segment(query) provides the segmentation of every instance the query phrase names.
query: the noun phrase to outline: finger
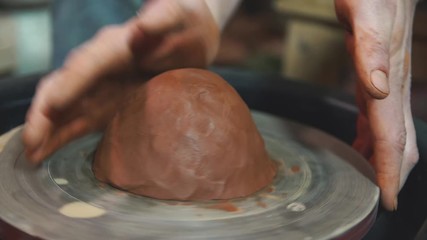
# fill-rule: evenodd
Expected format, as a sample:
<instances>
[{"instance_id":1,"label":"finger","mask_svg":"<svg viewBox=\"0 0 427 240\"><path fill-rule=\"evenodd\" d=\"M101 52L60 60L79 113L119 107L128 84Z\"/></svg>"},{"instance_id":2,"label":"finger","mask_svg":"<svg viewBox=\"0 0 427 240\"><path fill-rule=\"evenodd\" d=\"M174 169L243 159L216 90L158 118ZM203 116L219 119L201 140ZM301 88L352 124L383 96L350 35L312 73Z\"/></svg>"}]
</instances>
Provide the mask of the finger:
<instances>
[{"instance_id":1,"label":"finger","mask_svg":"<svg viewBox=\"0 0 427 240\"><path fill-rule=\"evenodd\" d=\"M368 159L372 156L373 152L372 145L372 138L370 125L369 120L367 116L367 109L366 102L364 94L361 89L360 84L357 84L356 95L356 102L358 106L359 110L359 114L357 120L356 131L357 129L357 135L355 140L353 143L353 148L356 150Z\"/></svg>"},{"instance_id":2,"label":"finger","mask_svg":"<svg viewBox=\"0 0 427 240\"><path fill-rule=\"evenodd\" d=\"M116 28L108 28L84 46L75 51L67 60L64 67L54 72L43 79L42 82L44 86L40 86L38 91L34 99L28 118L27 139L28 146L35 146L40 143L41 133L45 131L51 121L49 114L56 110L60 111L71 105L101 80L103 76L123 68L129 67L131 59L131 52L127 43L129 27L123 28L118 27Z\"/></svg>"},{"instance_id":3,"label":"finger","mask_svg":"<svg viewBox=\"0 0 427 240\"><path fill-rule=\"evenodd\" d=\"M23 139L26 150L26 155L27 159L34 163L37 163L43 159L46 155L46 150L50 155L52 142L58 142L56 135L61 134L62 129L66 128L66 131L74 131L74 129L69 127L69 122L78 119L77 112L68 111L65 113L57 113L58 116L51 118L51 113L40 114L42 111L34 111L31 109L28 115L27 121L24 128L23 135ZM41 100L36 100L31 108L44 109L40 104ZM53 144L54 149L61 146L57 144ZM59 142L66 144L65 140ZM73 138L71 134L68 138ZM43 156L39 155L43 152Z\"/></svg>"},{"instance_id":4,"label":"finger","mask_svg":"<svg viewBox=\"0 0 427 240\"><path fill-rule=\"evenodd\" d=\"M403 101L404 113L405 125L407 132L406 146L405 147L402 166L401 168L400 185L400 189L403 187L406 180L414 166L418 163L419 155L416 140L416 134L411 111L410 100L411 74L411 51L412 43L411 39L412 33L412 25L415 9L415 5L413 2L405 1L400 4L403 4L410 14L406 14L405 16L397 16L400 17L407 17L406 26L403 30L404 33L401 41L405 41L405 50L403 54L403 64L399 64L404 67L402 68L403 76L402 77L405 81L402 89L403 93Z\"/></svg>"},{"instance_id":5,"label":"finger","mask_svg":"<svg viewBox=\"0 0 427 240\"><path fill-rule=\"evenodd\" d=\"M371 159L371 163L376 171L378 184L381 189L381 197L383 205L386 209L391 210L397 209L397 195L399 191L400 177L403 155L406 143L406 131L405 126L402 100L401 87L393 87L388 97L382 100L378 100L367 97L368 115L373 137L373 145L374 153Z\"/></svg>"},{"instance_id":6,"label":"finger","mask_svg":"<svg viewBox=\"0 0 427 240\"><path fill-rule=\"evenodd\" d=\"M364 1L362 5L359 1L352 1L336 0L336 9L339 19L352 30L349 31L354 45L353 54L353 59L359 79L364 87L364 89L371 97L379 99L387 97L390 91L388 80L389 72L389 56L390 42L393 24L389 19L393 19L393 13L396 7L385 1Z\"/></svg>"},{"instance_id":7,"label":"finger","mask_svg":"<svg viewBox=\"0 0 427 240\"><path fill-rule=\"evenodd\" d=\"M405 82L402 90L403 92L403 105L404 113L405 127L407 132L407 136L402 165L401 170L399 189L403 187L409 174L418 161L419 157L417 145L416 140L416 134L412 116L411 108L410 103L410 83L411 61L410 57L411 53L408 49L405 54L403 68ZM410 50L410 41L408 41L409 46L408 47Z\"/></svg>"},{"instance_id":8,"label":"finger","mask_svg":"<svg viewBox=\"0 0 427 240\"><path fill-rule=\"evenodd\" d=\"M156 71L171 68L192 66L193 67L203 67L209 64L215 57L218 49L219 35L218 27L206 4L202 1L185 0L183 1L163 1L159 0L150 2L143 10L137 18L138 25L144 32L147 36L143 42L143 46L138 46L139 61L141 69L148 69Z\"/></svg>"},{"instance_id":9,"label":"finger","mask_svg":"<svg viewBox=\"0 0 427 240\"><path fill-rule=\"evenodd\" d=\"M51 137L53 129L53 124L52 113L56 112L60 112L80 99L82 95L101 80L103 76L127 68L131 67L132 55L130 48L130 40L135 36L135 32L140 30L134 25L128 25L120 27L109 27L100 32L95 38L76 50L68 57L64 67L54 72L43 79L35 97L31 108L28 114L26 127L24 128L23 139L27 149L28 155L39 147L45 139Z\"/></svg>"},{"instance_id":10,"label":"finger","mask_svg":"<svg viewBox=\"0 0 427 240\"><path fill-rule=\"evenodd\" d=\"M401 168L399 190L404 186L405 182L411 171L417 163L419 159L419 154L416 141L416 134L414 125L411 111L410 106L406 106L408 107L404 107L405 122L405 126L407 134L405 149L403 155L403 160ZM410 105L408 99L404 105Z\"/></svg>"},{"instance_id":11,"label":"finger","mask_svg":"<svg viewBox=\"0 0 427 240\"><path fill-rule=\"evenodd\" d=\"M106 27L99 31L95 37L91 40L72 52L67 59L63 67L55 74L50 76L58 89L66 89L66 91L62 91L54 97L51 101L54 107L61 108L68 105L73 102L89 89L100 81L106 76L117 72L132 69L133 54L130 45L135 33L135 25L124 25L122 26L112 26Z\"/></svg>"},{"instance_id":12,"label":"finger","mask_svg":"<svg viewBox=\"0 0 427 240\"><path fill-rule=\"evenodd\" d=\"M129 80L117 81L115 78L114 81L106 80L100 83L86 95L75 104L63 111L50 114L51 129L44 133L44 137L38 147L32 151L28 151L27 157L35 162L40 161L54 151L77 137L90 132L103 129L108 123L122 104L124 98L138 86L142 84L137 81Z\"/></svg>"},{"instance_id":13,"label":"finger","mask_svg":"<svg viewBox=\"0 0 427 240\"><path fill-rule=\"evenodd\" d=\"M402 107L405 131L406 135L399 178L399 190L402 188L410 172L418 160L418 152L416 144L416 136L412 116L410 101L410 88L411 56L411 46L412 24L415 8L415 3L412 1L398 1L398 6L401 11L398 11L395 18L401 20L400 22L396 23L393 29L394 30L393 39L391 50L391 54L390 63L392 67L390 70L392 77L390 82L392 88L397 89L396 92L400 93L402 101Z\"/></svg>"},{"instance_id":14,"label":"finger","mask_svg":"<svg viewBox=\"0 0 427 240\"><path fill-rule=\"evenodd\" d=\"M52 123L46 117L42 115L38 116L34 116L32 120L27 122L24 127L22 138L23 138L23 142L25 146L25 151L27 158L31 161L35 161L32 157L33 153L38 149L39 149L43 142L45 138L47 138L52 127Z\"/></svg>"},{"instance_id":15,"label":"finger","mask_svg":"<svg viewBox=\"0 0 427 240\"><path fill-rule=\"evenodd\" d=\"M365 32L364 30L356 28L354 31L355 50L354 59L356 70L363 85L364 85L365 89L372 97L380 99L385 98L389 93L388 75L389 73L389 47L388 36L374 35L377 34L377 30L370 30L373 32Z\"/></svg>"},{"instance_id":16,"label":"finger","mask_svg":"<svg viewBox=\"0 0 427 240\"><path fill-rule=\"evenodd\" d=\"M164 43L153 51L141 57L140 62L140 66L144 69L151 69L155 71L179 67L203 67L208 64L209 60L206 56L208 55L207 51L208 47L206 41L197 33L193 30L189 30L184 34L179 34L174 36L170 36Z\"/></svg>"},{"instance_id":17,"label":"finger","mask_svg":"<svg viewBox=\"0 0 427 240\"><path fill-rule=\"evenodd\" d=\"M71 140L82 136L90 131L89 126L84 118L78 118L60 128L57 128L54 134L50 138L45 138L41 145L33 152L31 152L30 158L33 163L37 164L41 163L44 159L50 155L56 150L67 143Z\"/></svg>"},{"instance_id":18,"label":"finger","mask_svg":"<svg viewBox=\"0 0 427 240\"><path fill-rule=\"evenodd\" d=\"M49 95L53 93L51 89L51 83L45 77L40 83L37 88L36 93L31 106L27 113L26 122L24 126L22 138L26 149L27 157L31 160L30 156L32 152L36 150L42 143L44 138L47 137L52 132L53 124L49 117L49 102L48 104Z\"/></svg>"},{"instance_id":19,"label":"finger","mask_svg":"<svg viewBox=\"0 0 427 240\"><path fill-rule=\"evenodd\" d=\"M33 160L32 156L34 152L38 150L44 142L48 141L56 131L59 128L67 122L79 115L75 111L54 108L55 101L65 89L60 88L61 84L54 81L56 72L55 72L41 81L41 84L37 87L37 91L30 108L27 113L26 122L23 132L23 140L26 150L27 157L30 161Z\"/></svg>"}]
</instances>

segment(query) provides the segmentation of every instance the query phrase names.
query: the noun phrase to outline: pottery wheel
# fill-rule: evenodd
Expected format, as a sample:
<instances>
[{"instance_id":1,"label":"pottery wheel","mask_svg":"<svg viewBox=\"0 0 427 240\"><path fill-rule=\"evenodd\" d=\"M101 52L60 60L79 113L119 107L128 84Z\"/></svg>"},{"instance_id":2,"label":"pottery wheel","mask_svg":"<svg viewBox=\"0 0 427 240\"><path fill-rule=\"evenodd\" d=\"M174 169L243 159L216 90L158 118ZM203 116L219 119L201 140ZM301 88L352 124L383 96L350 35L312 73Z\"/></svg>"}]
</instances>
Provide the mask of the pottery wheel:
<instances>
[{"instance_id":1,"label":"pottery wheel","mask_svg":"<svg viewBox=\"0 0 427 240\"><path fill-rule=\"evenodd\" d=\"M344 143L318 130L259 112L253 112L253 117L264 139L270 156L279 163L279 172L272 185L246 198L226 201L186 202L157 200L138 196L118 190L96 180L91 170L91 163L94 151L101 135L97 134L89 135L73 142L58 151L37 168L30 166L24 156L19 130L11 139L0 156L0 238L12 234L19 235L19 233L42 239L305 239L359 239L367 232L374 221L379 198L379 189L374 183L374 174L366 160Z\"/></svg>"}]
</instances>

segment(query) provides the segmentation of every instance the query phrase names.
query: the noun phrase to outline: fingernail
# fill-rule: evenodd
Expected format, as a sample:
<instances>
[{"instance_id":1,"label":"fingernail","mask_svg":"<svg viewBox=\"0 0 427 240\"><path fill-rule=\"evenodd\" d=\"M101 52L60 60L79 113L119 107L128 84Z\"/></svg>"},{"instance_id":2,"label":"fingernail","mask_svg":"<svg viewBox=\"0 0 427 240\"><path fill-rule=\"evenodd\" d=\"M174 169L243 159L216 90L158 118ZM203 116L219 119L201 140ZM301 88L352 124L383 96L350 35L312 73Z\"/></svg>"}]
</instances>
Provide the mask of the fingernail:
<instances>
[{"instance_id":1,"label":"fingernail","mask_svg":"<svg viewBox=\"0 0 427 240\"><path fill-rule=\"evenodd\" d=\"M371 82L374 87L379 91L384 94L388 95L390 90L389 91L389 86L387 76L383 71L379 70L374 70L376 71L371 72Z\"/></svg>"},{"instance_id":2,"label":"fingernail","mask_svg":"<svg viewBox=\"0 0 427 240\"><path fill-rule=\"evenodd\" d=\"M398 206L398 201L397 196L394 201L394 205L393 210L396 211Z\"/></svg>"}]
</instances>

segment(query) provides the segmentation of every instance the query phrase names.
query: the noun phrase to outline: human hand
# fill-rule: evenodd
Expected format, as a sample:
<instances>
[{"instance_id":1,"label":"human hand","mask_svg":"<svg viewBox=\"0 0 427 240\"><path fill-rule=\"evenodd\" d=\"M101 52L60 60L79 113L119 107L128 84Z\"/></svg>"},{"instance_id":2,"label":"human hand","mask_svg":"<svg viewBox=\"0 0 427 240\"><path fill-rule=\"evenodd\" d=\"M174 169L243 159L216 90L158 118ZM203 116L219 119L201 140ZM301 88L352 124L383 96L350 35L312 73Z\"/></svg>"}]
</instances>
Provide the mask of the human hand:
<instances>
[{"instance_id":1,"label":"human hand","mask_svg":"<svg viewBox=\"0 0 427 240\"><path fill-rule=\"evenodd\" d=\"M134 80L140 78L141 72L156 72L172 68L187 67L202 67L208 65L212 60L216 53L219 42L219 32L214 19L204 1L196 0L181 0L177 1L155 0L149 2L138 16L119 26L110 26L102 30L92 39L71 53L63 67L42 79L28 113L23 133L23 139L26 149L27 158L35 163L39 163L46 157L65 144L74 139L90 132L103 129L108 123L129 91L139 82Z\"/></svg>"},{"instance_id":2,"label":"human hand","mask_svg":"<svg viewBox=\"0 0 427 240\"><path fill-rule=\"evenodd\" d=\"M357 99L360 111L357 123L357 137L354 143L356 149L369 158L377 174L377 182L381 190L381 198L384 207L389 210L396 210L398 205L397 196L410 172L418 160L418 151L416 143L416 137L410 105L411 53L412 23L417 0L335 0L335 5L338 18L347 29L346 39L347 47L352 56L358 77Z\"/></svg>"}]
</instances>

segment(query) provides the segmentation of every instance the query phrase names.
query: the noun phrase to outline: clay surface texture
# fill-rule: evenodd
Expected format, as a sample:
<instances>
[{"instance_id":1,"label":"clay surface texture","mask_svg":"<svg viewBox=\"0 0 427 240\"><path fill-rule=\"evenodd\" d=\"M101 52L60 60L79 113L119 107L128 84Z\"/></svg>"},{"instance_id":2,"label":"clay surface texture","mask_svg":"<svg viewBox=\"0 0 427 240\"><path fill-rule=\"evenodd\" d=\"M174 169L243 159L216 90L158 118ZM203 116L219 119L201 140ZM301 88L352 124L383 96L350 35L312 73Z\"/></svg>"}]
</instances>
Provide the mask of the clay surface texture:
<instances>
[{"instance_id":1,"label":"clay surface texture","mask_svg":"<svg viewBox=\"0 0 427 240\"><path fill-rule=\"evenodd\" d=\"M265 149L264 142L253 121L248 107L233 88L219 76L209 71L197 69L180 69L166 72L157 76L135 89L124 106L116 115L108 127L97 149L93 165L93 170L97 179L116 187L136 194L161 199L184 200L197 200L230 199L248 196L271 183L276 173L276 165L269 157Z\"/></svg>"}]
</instances>

